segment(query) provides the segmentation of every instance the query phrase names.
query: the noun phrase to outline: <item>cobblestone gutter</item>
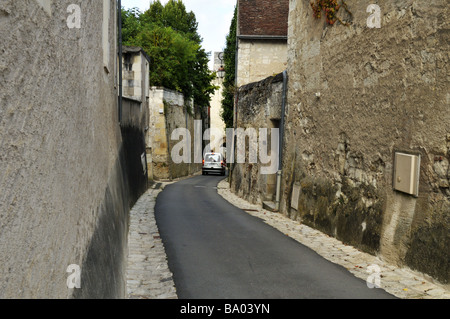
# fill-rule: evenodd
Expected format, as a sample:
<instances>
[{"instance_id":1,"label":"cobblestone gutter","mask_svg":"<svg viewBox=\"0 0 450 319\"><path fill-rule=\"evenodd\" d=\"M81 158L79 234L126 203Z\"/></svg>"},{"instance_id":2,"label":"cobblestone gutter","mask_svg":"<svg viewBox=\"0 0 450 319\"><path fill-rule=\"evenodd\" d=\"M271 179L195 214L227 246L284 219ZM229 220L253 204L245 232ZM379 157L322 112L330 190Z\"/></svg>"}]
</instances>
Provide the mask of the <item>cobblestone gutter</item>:
<instances>
[{"instance_id":1,"label":"cobblestone gutter","mask_svg":"<svg viewBox=\"0 0 450 319\"><path fill-rule=\"evenodd\" d=\"M155 219L154 210L157 196L163 190L154 185L136 203L130 213L130 224L128 238L128 248L127 283L127 299L177 299L177 295L171 272L168 266L166 254Z\"/></svg>"}]
</instances>

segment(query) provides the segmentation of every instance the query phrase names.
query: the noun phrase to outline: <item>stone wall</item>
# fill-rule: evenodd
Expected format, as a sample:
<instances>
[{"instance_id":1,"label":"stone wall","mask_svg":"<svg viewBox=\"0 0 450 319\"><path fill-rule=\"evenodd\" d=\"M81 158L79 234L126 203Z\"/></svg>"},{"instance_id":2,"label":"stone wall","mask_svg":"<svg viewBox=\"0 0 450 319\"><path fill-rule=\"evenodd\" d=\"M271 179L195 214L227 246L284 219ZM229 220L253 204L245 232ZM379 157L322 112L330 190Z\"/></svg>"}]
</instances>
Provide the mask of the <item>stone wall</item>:
<instances>
[{"instance_id":1,"label":"stone wall","mask_svg":"<svg viewBox=\"0 0 450 319\"><path fill-rule=\"evenodd\" d=\"M146 104L140 101L131 98L123 97L122 100L122 114L121 127L136 127L143 131L145 131L148 125L148 114L149 110Z\"/></svg>"},{"instance_id":2,"label":"stone wall","mask_svg":"<svg viewBox=\"0 0 450 319\"><path fill-rule=\"evenodd\" d=\"M287 118L283 165L283 188L282 212L370 253L377 254L389 261L425 272L444 282L450 281L449 249L450 209L449 170L450 149L449 74L449 20L450 8L446 0L427 2L410 0L396 1L376 1L381 9L381 28L369 28L366 21L370 14L366 10L371 1L346 0L352 16L339 12L341 18L353 21L349 28L338 23L333 26L326 26L324 20L315 20L309 1L290 0L288 68L289 77ZM393 175L394 155L396 151L421 155L419 195L415 197L393 190Z\"/></svg>"},{"instance_id":3,"label":"stone wall","mask_svg":"<svg viewBox=\"0 0 450 319\"><path fill-rule=\"evenodd\" d=\"M124 156L124 163L125 167L127 188L129 191L129 206L131 207L138 200L139 196L147 190L148 184L148 176L149 172L146 148L147 143L146 138L146 133L148 125L148 108L145 103L131 99L122 97L122 119L120 125L122 140L122 145Z\"/></svg>"},{"instance_id":4,"label":"stone wall","mask_svg":"<svg viewBox=\"0 0 450 319\"><path fill-rule=\"evenodd\" d=\"M261 137L259 134L259 128L268 129L268 140L267 144L268 150L272 149L270 132L270 128L279 128L282 101L283 85L283 77L281 73L277 75L269 77L261 81L252 83L239 88L237 94L236 115L235 119L237 128L245 130L250 129L255 129L256 134L254 142L248 137L245 142L245 150L245 163L238 162L236 153L231 173L231 190L238 195L248 200L253 203L261 203L266 200L273 201L275 196L276 174L262 174L261 168L269 166L262 163L259 154L259 144ZM252 163L250 155L250 145L253 146L257 156L257 163ZM274 150L278 153L276 146Z\"/></svg>"},{"instance_id":5,"label":"stone wall","mask_svg":"<svg viewBox=\"0 0 450 319\"><path fill-rule=\"evenodd\" d=\"M73 1L30 0L24 1L2 0L0 4L0 37L2 41L0 60L0 210L0 298L59 298L106 297L113 298L125 296L125 262L128 212L134 195L128 186L127 157L118 120L116 46L116 2L112 0L80 2L80 27L69 28L67 20L70 14L66 11ZM79 265L81 272L81 289L67 287L68 265Z\"/></svg>"},{"instance_id":6,"label":"stone wall","mask_svg":"<svg viewBox=\"0 0 450 319\"><path fill-rule=\"evenodd\" d=\"M156 87L151 87L150 92L149 112L150 116L150 122L148 134L151 146L153 178L156 180L163 180L172 179L193 174L201 169L201 163L194 163L193 159L194 141L194 121L196 117L193 103L189 104L185 103L183 94L168 89ZM174 163L171 155L173 147L180 142L178 135L172 140L172 132L179 128L188 128L191 138L191 146L190 163Z\"/></svg>"}]
</instances>

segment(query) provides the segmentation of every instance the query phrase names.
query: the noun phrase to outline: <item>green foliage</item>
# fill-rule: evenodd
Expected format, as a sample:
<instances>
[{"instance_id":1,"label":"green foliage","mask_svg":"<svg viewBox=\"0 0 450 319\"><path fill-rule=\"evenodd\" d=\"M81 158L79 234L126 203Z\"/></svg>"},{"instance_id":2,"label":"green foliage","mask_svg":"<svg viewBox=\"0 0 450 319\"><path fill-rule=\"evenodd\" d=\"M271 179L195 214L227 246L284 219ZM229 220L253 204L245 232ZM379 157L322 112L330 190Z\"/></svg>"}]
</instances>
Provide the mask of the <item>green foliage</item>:
<instances>
[{"instance_id":1,"label":"green foliage","mask_svg":"<svg viewBox=\"0 0 450 319\"><path fill-rule=\"evenodd\" d=\"M193 98L196 105L202 107L208 106L215 88L211 83L215 76L208 69L209 54L201 46L202 39L197 31L198 24L194 12L187 12L182 0L171 0L164 6L157 0L151 3L149 10L143 13L135 9L122 10L122 35L124 45L142 47L151 58L150 69L150 84L154 86L161 86L178 91L184 94L186 100Z\"/></svg>"},{"instance_id":2,"label":"green foliage","mask_svg":"<svg viewBox=\"0 0 450 319\"><path fill-rule=\"evenodd\" d=\"M145 28L139 33L135 39L135 43L143 48L152 59L150 66L150 81L151 85L162 86L185 93L187 98L192 96L188 73L186 71L186 66L194 62L198 45L182 36L169 27L152 26L152 28Z\"/></svg>"},{"instance_id":3,"label":"green foliage","mask_svg":"<svg viewBox=\"0 0 450 319\"><path fill-rule=\"evenodd\" d=\"M122 39L124 43L128 42L131 39L137 36L137 35L141 30L141 25L139 19L140 11L136 8L131 8L133 9L126 10L126 11L122 9L121 15L122 17Z\"/></svg>"},{"instance_id":4,"label":"green foliage","mask_svg":"<svg viewBox=\"0 0 450 319\"><path fill-rule=\"evenodd\" d=\"M218 88L211 83L216 78L215 73L212 73L208 68L209 56L204 49L199 49L197 52L196 59L192 65L191 78L192 88L194 100L195 104L204 107L208 107L211 100L211 97Z\"/></svg>"},{"instance_id":5,"label":"green foliage","mask_svg":"<svg viewBox=\"0 0 450 319\"><path fill-rule=\"evenodd\" d=\"M229 33L226 38L226 46L224 52L224 60L225 76L223 84L224 88L223 92L222 109L221 116L226 125L227 129L233 127L233 109L234 105L235 83L236 76L235 72L236 42L237 12L237 8L235 8L234 16L231 23Z\"/></svg>"}]
</instances>

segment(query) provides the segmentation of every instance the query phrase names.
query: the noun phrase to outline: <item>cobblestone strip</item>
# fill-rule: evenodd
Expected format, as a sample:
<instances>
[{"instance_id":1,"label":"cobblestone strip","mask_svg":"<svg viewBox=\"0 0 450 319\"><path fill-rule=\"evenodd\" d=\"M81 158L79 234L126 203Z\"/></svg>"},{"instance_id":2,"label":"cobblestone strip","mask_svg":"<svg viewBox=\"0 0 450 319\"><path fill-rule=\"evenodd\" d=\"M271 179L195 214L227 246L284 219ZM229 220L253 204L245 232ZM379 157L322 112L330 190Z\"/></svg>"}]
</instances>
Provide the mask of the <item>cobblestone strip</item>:
<instances>
[{"instance_id":1,"label":"cobblestone strip","mask_svg":"<svg viewBox=\"0 0 450 319\"><path fill-rule=\"evenodd\" d=\"M156 198L161 189L150 188L136 203L130 213L128 241L127 287L127 299L177 299L176 289L168 265L165 251L154 216L154 207L156 202Z\"/></svg>"},{"instance_id":2,"label":"cobblestone strip","mask_svg":"<svg viewBox=\"0 0 450 319\"><path fill-rule=\"evenodd\" d=\"M228 181L225 179L218 184L218 192L221 196L232 204L242 209L248 213L261 219L268 224L315 251L320 255L334 263L338 264L346 268L357 277L362 279L372 284L376 283L375 279L379 279L380 288L395 296L405 299L450 299L450 291L448 286L442 285L436 282L431 278L419 272L414 271L408 268L400 268L386 263L378 257L362 252L351 246L346 245L336 239L316 230L291 219L279 213L275 213L264 209L259 205L252 204L239 197L230 191Z\"/></svg>"}]
</instances>

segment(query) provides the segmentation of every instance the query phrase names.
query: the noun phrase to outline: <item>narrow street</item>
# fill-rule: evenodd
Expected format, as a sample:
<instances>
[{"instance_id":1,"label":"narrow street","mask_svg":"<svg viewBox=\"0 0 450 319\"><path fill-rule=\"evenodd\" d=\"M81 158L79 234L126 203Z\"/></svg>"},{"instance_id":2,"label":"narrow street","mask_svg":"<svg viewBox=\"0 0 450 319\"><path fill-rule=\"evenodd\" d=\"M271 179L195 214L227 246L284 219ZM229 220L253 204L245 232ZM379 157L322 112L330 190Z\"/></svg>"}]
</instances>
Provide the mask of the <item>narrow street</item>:
<instances>
[{"instance_id":1,"label":"narrow street","mask_svg":"<svg viewBox=\"0 0 450 319\"><path fill-rule=\"evenodd\" d=\"M391 298L392 296L380 289L369 289L365 281L357 278L344 268L325 259L309 248L301 244L260 220L235 207L218 195L216 186L224 177L210 175L206 176L196 176L167 186L158 197L155 208L155 216L166 251L170 270L172 271L179 298L225 298L243 299L274 298Z\"/></svg>"},{"instance_id":2,"label":"narrow street","mask_svg":"<svg viewBox=\"0 0 450 319\"><path fill-rule=\"evenodd\" d=\"M275 0L106 0L100 1L0 0L0 255L0 299L109 299L172 300L144 305L145 309L170 318L249 314L261 314L263 303L244 303L248 300L266 299L293 305L295 310L276 306L265 314L274 319L300 315L299 299L434 299L450 299L450 65L449 0L417 1ZM236 308L221 299L243 300Z\"/></svg>"}]
</instances>

